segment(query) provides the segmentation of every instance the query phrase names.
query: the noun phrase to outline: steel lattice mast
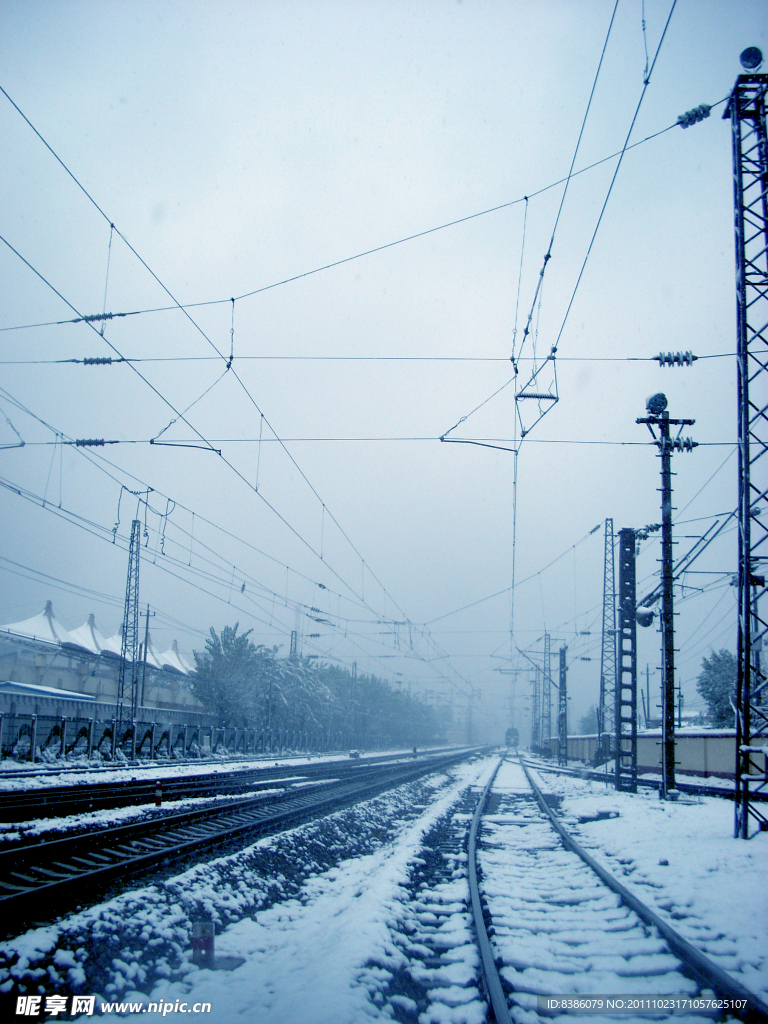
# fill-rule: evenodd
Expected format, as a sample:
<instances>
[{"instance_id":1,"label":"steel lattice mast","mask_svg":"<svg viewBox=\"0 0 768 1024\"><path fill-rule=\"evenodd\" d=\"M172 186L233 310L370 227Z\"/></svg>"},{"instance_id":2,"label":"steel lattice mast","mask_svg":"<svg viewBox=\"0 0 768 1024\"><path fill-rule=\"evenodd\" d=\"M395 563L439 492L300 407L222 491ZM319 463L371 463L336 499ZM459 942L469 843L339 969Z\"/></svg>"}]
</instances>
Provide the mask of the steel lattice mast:
<instances>
[{"instance_id":1,"label":"steel lattice mast","mask_svg":"<svg viewBox=\"0 0 768 1024\"><path fill-rule=\"evenodd\" d=\"M737 360L739 485L738 502L738 594L735 821L735 836L748 839L750 818L762 829L768 828L768 816L751 798L767 786L764 748L768 731L768 705L766 701L766 672L760 654L767 629L765 601L765 565L768 554L768 517L767 513L768 447L768 148L765 106L768 74L740 74L724 113L731 121L733 155L737 315ZM743 59L751 52L742 53L743 66L759 66L761 54L753 65Z\"/></svg>"},{"instance_id":2,"label":"steel lattice mast","mask_svg":"<svg viewBox=\"0 0 768 1024\"><path fill-rule=\"evenodd\" d=\"M613 518L605 519L604 570L600 688L598 712L598 755L608 760L612 754L611 737L614 733L615 699L617 679L615 585Z\"/></svg>"},{"instance_id":3,"label":"steel lattice mast","mask_svg":"<svg viewBox=\"0 0 768 1024\"><path fill-rule=\"evenodd\" d=\"M531 750L537 753L540 747L540 703L541 681L541 670L536 666L533 678L532 705L531 724Z\"/></svg>"},{"instance_id":4,"label":"steel lattice mast","mask_svg":"<svg viewBox=\"0 0 768 1024\"><path fill-rule=\"evenodd\" d=\"M552 728L551 711L552 702L551 697L551 682L550 663L551 643L549 633L545 632L544 637L544 661L541 708L541 747L546 756L551 756L551 732Z\"/></svg>"},{"instance_id":5,"label":"steel lattice mast","mask_svg":"<svg viewBox=\"0 0 768 1024\"><path fill-rule=\"evenodd\" d=\"M559 652L559 679L558 702L558 764L567 765L568 758L567 731L567 672L566 657L567 647L562 645Z\"/></svg>"},{"instance_id":6,"label":"steel lattice mast","mask_svg":"<svg viewBox=\"0 0 768 1024\"><path fill-rule=\"evenodd\" d=\"M636 530L629 528L619 530L619 660L615 702L615 789L631 792L637 792L637 647L636 596Z\"/></svg>"},{"instance_id":7,"label":"steel lattice mast","mask_svg":"<svg viewBox=\"0 0 768 1024\"><path fill-rule=\"evenodd\" d=\"M130 711L133 716L136 711L140 670L139 647L139 589L140 529L141 524L139 520L133 520L131 533L122 635L116 717L118 725L122 722L124 709L126 702L126 680L130 679Z\"/></svg>"}]
</instances>

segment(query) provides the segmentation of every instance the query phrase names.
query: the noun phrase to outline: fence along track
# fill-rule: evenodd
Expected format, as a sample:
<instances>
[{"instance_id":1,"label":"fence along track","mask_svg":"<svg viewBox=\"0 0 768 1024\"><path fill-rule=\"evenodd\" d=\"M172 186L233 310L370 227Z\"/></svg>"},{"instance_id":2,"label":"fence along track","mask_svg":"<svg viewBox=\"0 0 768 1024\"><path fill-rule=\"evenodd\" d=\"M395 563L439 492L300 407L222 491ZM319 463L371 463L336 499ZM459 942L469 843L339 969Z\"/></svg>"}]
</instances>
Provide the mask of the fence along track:
<instances>
[{"instance_id":1,"label":"fence along track","mask_svg":"<svg viewBox=\"0 0 768 1024\"><path fill-rule=\"evenodd\" d=\"M713 989L720 998L746 1000L749 1009L739 1014L740 1019L751 1022L768 1020L768 1006L758 997L720 968L665 922L592 858L562 826L520 758L520 763L537 802L566 849L576 854L625 905L647 925L657 929L673 953L704 987ZM477 834L486 805L499 769L505 758L501 757L477 803L471 826L468 851L470 891L473 916L480 952L485 985L496 1024L508 1024L511 1019L507 1001L497 966L497 957L488 933L488 925L479 893L477 851Z\"/></svg>"},{"instance_id":2,"label":"fence along track","mask_svg":"<svg viewBox=\"0 0 768 1024\"><path fill-rule=\"evenodd\" d=\"M241 801L220 810L208 808L53 841L0 852L0 909L6 910L5 919L16 933L24 924L47 917L45 907L57 908L47 914L49 919L75 904L95 901L106 884L129 875L143 873L246 837L250 840L294 826L456 763L473 753L464 751L415 764L379 766L370 770L363 779L330 781L314 788L281 795L271 800L257 797Z\"/></svg>"}]
</instances>

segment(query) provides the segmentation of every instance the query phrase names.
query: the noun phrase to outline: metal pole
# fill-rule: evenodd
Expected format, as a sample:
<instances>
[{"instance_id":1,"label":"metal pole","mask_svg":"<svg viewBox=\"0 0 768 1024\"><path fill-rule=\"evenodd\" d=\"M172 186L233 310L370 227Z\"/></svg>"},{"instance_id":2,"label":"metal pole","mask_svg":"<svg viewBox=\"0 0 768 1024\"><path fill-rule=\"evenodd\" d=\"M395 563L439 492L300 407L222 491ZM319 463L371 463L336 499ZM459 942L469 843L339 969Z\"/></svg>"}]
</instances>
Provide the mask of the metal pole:
<instances>
[{"instance_id":1,"label":"metal pole","mask_svg":"<svg viewBox=\"0 0 768 1024\"><path fill-rule=\"evenodd\" d=\"M538 667L534 669L534 675L532 681L532 702L531 725L531 748L532 752L538 752L540 745L539 739L540 717L540 671Z\"/></svg>"},{"instance_id":2,"label":"metal pole","mask_svg":"<svg viewBox=\"0 0 768 1024\"><path fill-rule=\"evenodd\" d=\"M662 602L661 615L663 646L662 735L662 794L665 799L669 791L675 789L675 715L673 576L671 454L669 413L664 409L658 425L662 441L660 448L661 463L662 545Z\"/></svg>"},{"instance_id":3,"label":"metal pole","mask_svg":"<svg viewBox=\"0 0 768 1024\"><path fill-rule=\"evenodd\" d=\"M148 603L147 608L144 645L141 690L141 705L143 708L145 701L145 685L148 653L149 633L149 627L150 607Z\"/></svg>"},{"instance_id":4,"label":"metal pole","mask_svg":"<svg viewBox=\"0 0 768 1024\"><path fill-rule=\"evenodd\" d=\"M680 438L682 426L695 424L693 419L671 419L667 410L667 400L664 394L656 393L647 400L646 405L649 416L637 419L637 423L646 423L653 437L661 460L662 551L661 585L662 673L662 775L660 795L664 800L669 791L675 789L675 724L674 657L673 567L671 457L673 451L690 451L698 445L689 438ZM670 434L671 425L679 426L680 430L673 440ZM659 437L654 433L653 426L659 429Z\"/></svg>"}]
</instances>

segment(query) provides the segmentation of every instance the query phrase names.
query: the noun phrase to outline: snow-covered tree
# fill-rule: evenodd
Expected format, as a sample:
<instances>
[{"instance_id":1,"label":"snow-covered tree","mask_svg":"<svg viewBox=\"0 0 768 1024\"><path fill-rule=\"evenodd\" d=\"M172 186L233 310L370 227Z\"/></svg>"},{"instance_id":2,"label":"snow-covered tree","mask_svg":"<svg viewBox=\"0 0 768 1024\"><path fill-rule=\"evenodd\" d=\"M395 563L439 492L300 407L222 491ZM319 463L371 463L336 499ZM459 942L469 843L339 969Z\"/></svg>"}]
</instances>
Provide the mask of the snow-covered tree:
<instances>
[{"instance_id":1,"label":"snow-covered tree","mask_svg":"<svg viewBox=\"0 0 768 1024\"><path fill-rule=\"evenodd\" d=\"M708 706L709 716L715 726L734 726L734 713L732 704L735 704L737 680L737 662L735 656L725 648L713 653L703 659L702 669L697 680L697 690Z\"/></svg>"}]
</instances>

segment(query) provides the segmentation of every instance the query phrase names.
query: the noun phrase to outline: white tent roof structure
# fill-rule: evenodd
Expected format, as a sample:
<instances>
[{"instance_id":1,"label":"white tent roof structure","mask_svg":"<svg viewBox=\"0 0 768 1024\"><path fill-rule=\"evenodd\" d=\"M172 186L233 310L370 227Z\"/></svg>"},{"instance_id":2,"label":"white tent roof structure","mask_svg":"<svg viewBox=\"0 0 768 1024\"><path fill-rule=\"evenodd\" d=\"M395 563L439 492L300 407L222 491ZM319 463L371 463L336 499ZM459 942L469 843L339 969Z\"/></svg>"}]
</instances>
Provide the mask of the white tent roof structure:
<instances>
[{"instance_id":1,"label":"white tent roof structure","mask_svg":"<svg viewBox=\"0 0 768 1024\"><path fill-rule=\"evenodd\" d=\"M119 658L121 654L122 646L122 625L116 634L110 637L105 639L102 645L102 653L108 657L113 656Z\"/></svg>"},{"instance_id":2,"label":"white tent roof structure","mask_svg":"<svg viewBox=\"0 0 768 1024\"><path fill-rule=\"evenodd\" d=\"M186 675L193 671L192 667L181 654L179 650L177 641L174 640L170 649L157 655L158 660L166 670L177 672Z\"/></svg>"},{"instance_id":3,"label":"white tent roof structure","mask_svg":"<svg viewBox=\"0 0 768 1024\"><path fill-rule=\"evenodd\" d=\"M99 655L107 642L96 626L94 615L90 613L87 622L77 629L70 631L62 641L65 646L74 646L94 654Z\"/></svg>"},{"instance_id":4,"label":"white tent roof structure","mask_svg":"<svg viewBox=\"0 0 768 1024\"><path fill-rule=\"evenodd\" d=\"M60 644L68 638L68 631L56 620L50 599L41 613L29 619L0 627L2 630L28 638L56 644Z\"/></svg>"},{"instance_id":5,"label":"white tent roof structure","mask_svg":"<svg viewBox=\"0 0 768 1024\"><path fill-rule=\"evenodd\" d=\"M152 668L161 669L163 668L163 663L159 654L154 649L152 641L151 633L147 630L147 665Z\"/></svg>"},{"instance_id":6,"label":"white tent roof structure","mask_svg":"<svg viewBox=\"0 0 768 1024\"><path fill-rule=\"evenodd\" d=\"M113 636L105 638L96 625L94 614L89 614L87 621L75 630L67 631L56 618L50 599L41 613L21 622L0 626L0 631L31 639L110 658L120 658L122 649L122 625ZM151 633L148 637L147 664L149 668L189 675L194 671L194 666L187 661L179 650L178 644L175 639L170 648L161 654L153 648Z\"/></svg>"},{"instance_id":7,"label":"white tent roof structure","mask_svg":"<svg viewBox=\"0 0 768 1024\"><path fill-rule=\"evenodd\" d=\"M122 624L117 633L103 641L102 653L108 657L115 657L120 658L122 649ZM163 666L159 656L154 651L150 634L148 639L147 666L151 668L160 670ZM143 646L142 648L142 662L143 660Z\"/></svg>"}]
</instances>

